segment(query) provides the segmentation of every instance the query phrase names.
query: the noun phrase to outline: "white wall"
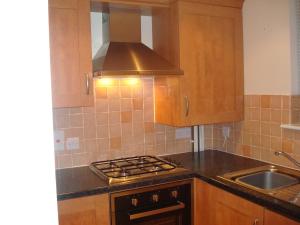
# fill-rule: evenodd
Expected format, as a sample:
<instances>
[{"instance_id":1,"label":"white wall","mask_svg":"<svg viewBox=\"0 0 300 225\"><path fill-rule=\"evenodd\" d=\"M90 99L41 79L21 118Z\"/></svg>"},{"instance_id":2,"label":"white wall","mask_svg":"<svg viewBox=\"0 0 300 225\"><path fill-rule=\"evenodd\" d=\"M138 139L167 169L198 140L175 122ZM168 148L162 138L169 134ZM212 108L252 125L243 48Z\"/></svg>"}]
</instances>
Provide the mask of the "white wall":
<instances>
[{"instance_id":1,"label":"white wall","mask_svg":"<svg viewBox=\"0 0 300 225\"><path fill-rule=\"evenodd\" d=\"M91 13L91 17L92 45L92 57L96 54L98 50L101 46L103 42L102 37L102 13ZM152 17L150 16L141 16L141 36L142 42L150 48L152 48L153 45L152 40Z\"/></svg>"},{"instance_id":2,"label":"white wall","mask_svg":"<svg viewBox=\"0 0 300 225\"><path fill-rule=\"evenodd\" d=\"M293 49L295 48L293 35L295 27L293 27L295 19L292 12L295 0L246 0L244 4L243 11L244 43L244 60L245 90L245 94L260 94L281 95L298 94L300 87L298 84L298 75L294 65L295 59Z\"/></svg>"},{"instance_id":3,"label":"white wall","mask_svg":"<svg viewBox=\"0 0 300 225\"><path fill-rule=\"evenodd\" d=\"M0 45L0 74L1 78L0 89L1 114L0 119L1 129L0 156L0 176L1 180L0 191L1 195L0 202L1 213L0 224L5 225L27 224L34 225L58 225L54 155L51 86L48 23L48 0L37 0L17 0L15 1L2 1L0 11L1 40Z\"/></svg>"},{"instance_id":4,"label":"white wall","mask_svg":"<svg viewBox=\"0 0 300 225\"><path fill-rule=\"evenodd\" d=\"M102 37L102 13L92 12L91 15L91 26L92 44L92 56L94 57L98 50L101 46L103 42Z\"/></svg>"}]
</instances>

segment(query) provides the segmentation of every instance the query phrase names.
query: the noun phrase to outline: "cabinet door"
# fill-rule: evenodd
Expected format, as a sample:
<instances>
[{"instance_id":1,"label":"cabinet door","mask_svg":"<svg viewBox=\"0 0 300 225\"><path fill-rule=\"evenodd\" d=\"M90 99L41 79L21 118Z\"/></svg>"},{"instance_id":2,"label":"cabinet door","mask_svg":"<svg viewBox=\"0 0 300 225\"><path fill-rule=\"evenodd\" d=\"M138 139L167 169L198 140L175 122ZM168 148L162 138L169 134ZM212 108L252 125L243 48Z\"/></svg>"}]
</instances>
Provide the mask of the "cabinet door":
<instances>
[{"instance_id":1,"label":"cabinet door","mask_svg":"<svg viewBox=\"0 0 300 225\"><path fill-rule=\"evenodd\" d=\"M195 197L194 212L195 218L194 225L253 225L263 225L263 215L264 209L260 206L234 195L203 182L195 179Z\"/></svg>"},{"instance_id":2,"label":"cabinet door","mask_svg":"<svg viewBox=\"0 0 300 225\"><path fill-rule=\"evenodd\" d=\"M189 110L187 118L187 125L214 123L241 120L243 116L243 66L242 19L241 10L233 8L208 5L193 3L179 2L179 11L180 66L184 71L185 75L181 78L182 92L182 101L188 101L189 106Z\"/></svg>"},{"instance_id":3,"label":"cabinet door","mask_svg":"<svg viewBox=\"0 0 300 225\"><path fill-rule=\"evenodd\" d=\"M78 198L74 199L59 201L58 204L59 224L62 225L110 225L109 210L109 201L108 194L99 195L95 196Z\"/></svg>"},{"instance_id":4,"label":"cabinet door","mask_svg":"<svg viewBox=\"0 0 300 225\"><path fill-rule=\"evenodd\" d=\"M244 0L184 0L186 1L202 3L215 5L224 6L228 6L237 8L241 8L243 4Z\"/></svg>"},{"instance_id":5,"label":"cabinet door","mask_svg":"<svg viewBox=\"0 0 300 225\"><path fill-rule=\"evenodd\" d=\"M265 210L264 219L264 225L300 225L300 223L289 219L285 217L271 211L267 210Z\"/></svg>"},{"instance_id":6,"label":"cabinet door","mask_svg":"<svg viewBox=\"0 0 300 225\"><path fill-rule=\"evenodd\" d=\"M49 0L49 28L50 42L51 64L52 85L53 107L71 107L88 106L93 104L92 77L91 39L90 26L90 0Z\"/></svg>"}]
</instances>

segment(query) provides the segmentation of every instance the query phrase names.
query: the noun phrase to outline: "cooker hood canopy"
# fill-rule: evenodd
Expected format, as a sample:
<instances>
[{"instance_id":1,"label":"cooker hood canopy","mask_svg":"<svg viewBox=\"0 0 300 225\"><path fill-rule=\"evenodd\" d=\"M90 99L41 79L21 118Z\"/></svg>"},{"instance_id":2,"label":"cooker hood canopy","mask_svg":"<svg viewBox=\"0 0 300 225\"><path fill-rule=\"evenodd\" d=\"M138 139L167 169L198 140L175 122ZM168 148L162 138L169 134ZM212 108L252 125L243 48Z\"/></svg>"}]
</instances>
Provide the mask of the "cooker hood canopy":
<instances>
[{"instance_id":1,"label":"cooker hood canopy","mask_svg":"<svg viewBox=\"0 0 300 225\"><path fill-rule=\"evenodd\" d=\"M103 41L104 43L93 59L93 71L95 77L106 76L143 75L182 75L183 71L179 68L173 65L154 51L145 45L141 43L141 16L138 11L130 10L132 11L117 9L110 9L109 14L103 12L103 19L102 23L103 33Z\"/></svg>"}]
</instances>

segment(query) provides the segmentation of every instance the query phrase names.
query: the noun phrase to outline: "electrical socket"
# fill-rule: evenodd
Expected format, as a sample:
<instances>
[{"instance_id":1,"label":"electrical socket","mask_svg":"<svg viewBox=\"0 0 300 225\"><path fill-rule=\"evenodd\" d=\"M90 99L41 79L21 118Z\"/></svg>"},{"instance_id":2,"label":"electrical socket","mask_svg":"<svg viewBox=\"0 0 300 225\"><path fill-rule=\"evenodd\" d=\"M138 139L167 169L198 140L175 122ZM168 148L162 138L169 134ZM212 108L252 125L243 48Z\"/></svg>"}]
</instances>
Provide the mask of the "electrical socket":
<instances>
[{"instance_id":1,"label":"electrical socket","mask_svg":"<svg viewBox=\"0 0 300 225\"><path fill-rule=\"evenodd\" d=\"M63 151L64 149L64 131L59 130L55 130L54 133L54 147L55 151Z\"/></svg>"},{"instance_id":2,"label":"electrical socket","mask_svg":"<svg viewBox=\"0 0 300 225\"><path fill-rule=\"evenodd\" d=\"M79 142L79 138L78 137L75 137L71 138L67 138L66 143L66 149L69 150L78 150L80 146Z\"/></svg>"},{"instance_id":3,"label":"electrical socket","mask_svg":"<svg viewBox=\"0 0 300 225\"><path fill-rule=\"evenodd\" d=\"M222 133L225 140L227 140L230 136L230 127L225 126L223 127L222 128Z\"/></svg>"}]
</instances>

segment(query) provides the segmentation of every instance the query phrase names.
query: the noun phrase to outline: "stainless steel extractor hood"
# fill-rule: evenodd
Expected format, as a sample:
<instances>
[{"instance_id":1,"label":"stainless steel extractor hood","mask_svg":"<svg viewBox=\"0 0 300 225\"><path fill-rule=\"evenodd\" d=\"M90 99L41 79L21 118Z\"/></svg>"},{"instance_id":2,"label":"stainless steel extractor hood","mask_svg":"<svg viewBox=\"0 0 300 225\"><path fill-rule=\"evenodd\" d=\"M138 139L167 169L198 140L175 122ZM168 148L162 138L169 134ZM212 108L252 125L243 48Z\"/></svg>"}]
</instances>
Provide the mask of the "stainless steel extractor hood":
<instances>
[{"instance_id":1,"label":"stainless steel extractor hood","mask_svg":"<svg viewBox=\"0 0 300 225\"><path fill-rule=\"evenodd\" d=\"M94 77L108 76L139 75L149 75L153 76L166 75L182 75L184 71L172 64L145 45L141 43L141 28L140 15L137 11L132 11L127 12L119 10L110 10L110 14L103 14L103 37L104 43L93 59L93 67Z\"/></svg>"}]
</instances>

